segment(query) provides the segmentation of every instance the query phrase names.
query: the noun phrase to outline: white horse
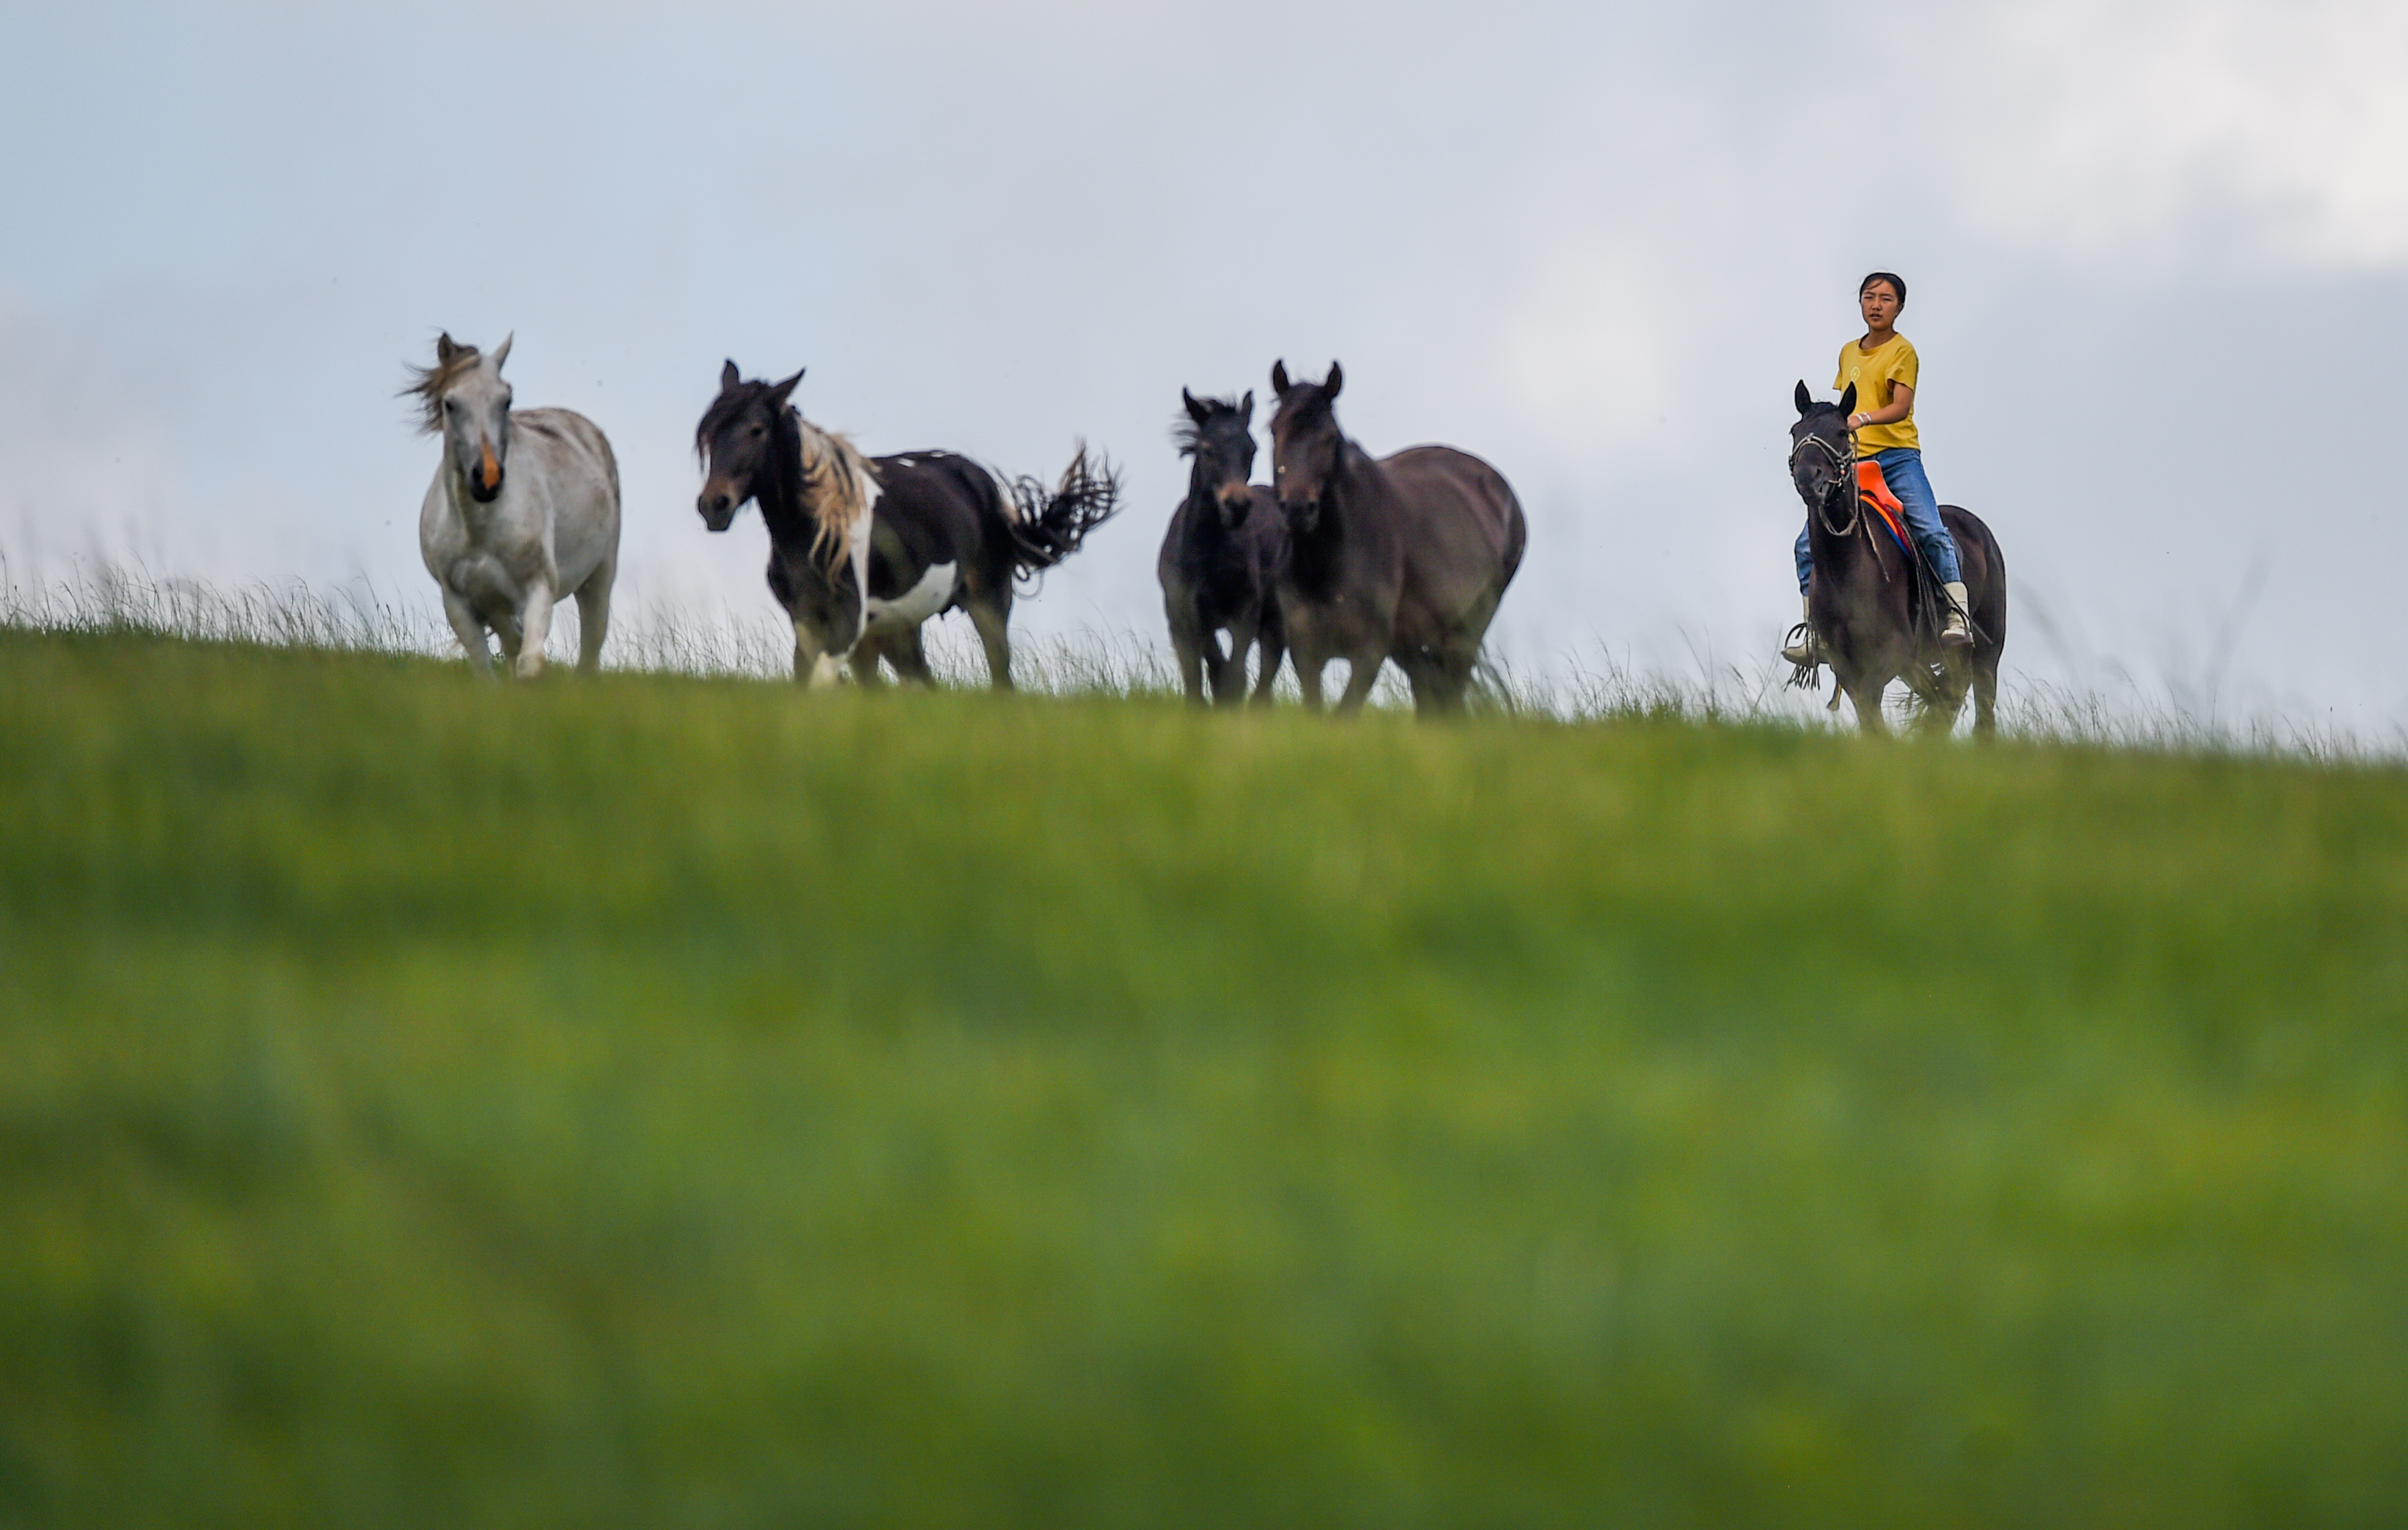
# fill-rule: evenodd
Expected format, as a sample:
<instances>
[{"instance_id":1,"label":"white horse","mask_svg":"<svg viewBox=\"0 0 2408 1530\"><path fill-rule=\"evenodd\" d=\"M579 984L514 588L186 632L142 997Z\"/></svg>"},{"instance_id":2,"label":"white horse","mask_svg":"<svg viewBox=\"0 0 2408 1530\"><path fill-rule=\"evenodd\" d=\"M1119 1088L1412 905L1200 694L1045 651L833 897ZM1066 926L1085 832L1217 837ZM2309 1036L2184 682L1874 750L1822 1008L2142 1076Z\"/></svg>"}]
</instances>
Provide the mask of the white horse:
<instances>
[{"instance_id":1,"label":"white horse","mask_svg":"<svg viewBox=\"0 0 2408 1530\"><path fill-rule=\"evenodd\" d=\"M573 593L580 614L580 672L595 672L607 629L621 521L620 479L612 450L599 428L574 411L553 408L512 411L510 386L499 374L512 344L508 337L490 357L444 335L437 339L436 365L419 370L408 393L423 401L423 431L444 436L445 455L423 504L420 532L423 560L441 589L446 615L477 672L493 673L488 630L500 637L505 657L521 679L539 676L555 601Z\"/></svg>"}]
</instances>

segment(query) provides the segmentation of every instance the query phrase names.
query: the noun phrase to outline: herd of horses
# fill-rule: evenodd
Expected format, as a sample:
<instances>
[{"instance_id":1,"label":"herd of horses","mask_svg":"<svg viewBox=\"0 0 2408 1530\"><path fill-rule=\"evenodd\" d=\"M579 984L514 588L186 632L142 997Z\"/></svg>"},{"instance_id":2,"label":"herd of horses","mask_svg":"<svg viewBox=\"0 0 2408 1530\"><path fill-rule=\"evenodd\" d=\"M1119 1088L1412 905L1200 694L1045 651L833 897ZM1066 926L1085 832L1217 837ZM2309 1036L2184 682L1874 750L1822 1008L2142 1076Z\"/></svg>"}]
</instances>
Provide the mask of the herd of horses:
<instances>
[{"instance_id":1,"label":"herd of horses","mask_svg":"<svg viewBox=\"0 0 2408 1530\"><path fill-rule=\"evenodd\" d=\"M1349 663L1339 712L1360 708L1385 663L1398 666L1423 715L1461 710L1473 686L1486 630L1526 551L1526 522L1512 487L1491 465L1455 448L1426 444L1377 458L1345 435L1334 411L1345 377L1335 362L1322 381L1291 379L1283 362L1272 366L1271 484L1254 483L1254 399L1183 398L1178 449L1192 463L1187 493L1170 517L1157 565L1166 614L1187 699L1198 705L1268 704L1285 661L1309 708L1321 710L1328 661ZM1009 618L1021 581L1062 562L1121 508L1118 473L1082 446L1054 483L1003 474L954 450L871 455L804 418L792 397L803 376L747 380L731 359L694 433L705 478L695 507L709 532L725 532L744 504L756 504L770 535L769 590L793 624L795 677L809 685L882 683L882 665L904 681L932 682L921 630L929 619L960 609L977 631L995 688L1012 687ZM493 643L516 676L539 675L555 602L578 603L580 671L598 669L617 567L621 501L616 458L601 431L572 410L512 408L508 338L489 354L443 336L408 389L445 451L421 511L421 547L451 625L479 672L494 673ZM1909 550L1875 534L1856 492L1845 405L1817 404L1799 384L1789 468L1807 508L1817 569L1809 605L1827 662L1867 731L1883 731L1883 691L1899 679L1921 699L1927 726L1952 725L1970 689L1979 733L1991 732L2006 610L2003 560L1985 525L1957 507L1942 508L1963 560L1976 641L1943 649L1931 618L1937 593Z\"/></svg>"}]
</instances>

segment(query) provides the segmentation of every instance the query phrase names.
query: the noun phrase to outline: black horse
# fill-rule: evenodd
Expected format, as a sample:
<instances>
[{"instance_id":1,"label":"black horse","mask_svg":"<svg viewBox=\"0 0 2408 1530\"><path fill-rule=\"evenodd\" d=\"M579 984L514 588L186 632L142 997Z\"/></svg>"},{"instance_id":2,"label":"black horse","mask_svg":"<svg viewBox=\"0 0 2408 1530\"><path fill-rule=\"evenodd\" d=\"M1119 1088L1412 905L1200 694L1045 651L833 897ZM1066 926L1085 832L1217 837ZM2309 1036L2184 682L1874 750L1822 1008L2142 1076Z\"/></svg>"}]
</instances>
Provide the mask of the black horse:
<instances>
[{"instance_id":1,"label":"black horse","mask_svg":"<svg viewBox=\"0 0 2408 1530\"><path fill-rule=\"evenodd\" d=\"M1158 576L1187 700L1203 705L1208 674L1214 704L1234 707L1247 695L1248 648L1260 643L1261 662L1253 702L1268 706L1285 649L1273 587L1285 550L1285 528L1270 489L1249 483L1257 447L1250 430L1254 393L1234 404L1221 399L1199 400L1182 388L1186 416L1176 432L1182 454L1194 459L1187 494L1170 520L1158 560ZM1219 633L1228 633L1228 651L1224 656Z\"/></svg>"},{"instance_id":2,"label":"black horse","mask_svg":"<svg viewBox=\"0 0 2408 1530\"><path fill-rule=\"evenodd\" d=\"M1119 483L1108 462L1091 467L1083 446L1051 493L1033 479L1006 481L968 458L944 450L867 458L843 437L810 425L788 401L803 372L781 381L743 380L732 359L723 369L720 393L697 424L695 444L707 475L696 507L710 531L724 531L747 499L758 502L772 539L768 586L795 625L796 679L829 684L846 658L858 683L879 684L882 657L905 679L931 682L919 629L928 618L957 608L967 612L982 641L995 688L1011 688L1008 622L1016 578L1058 564L1118 508Z\"/></svg>"},{"instance_id":3,"label":"black horse","mask_svg":"<svg viewBox=\"0 0 2408 1530\"><path fill-rule=\"evenodd\" d=\"M1350 712L1363 705L1383 659L1395 659L1410 681L1419 713L1460 709L1489 622L1524 554L1527 531L1519 503L1504 478L1484 461L1450 447L1421 445L1376 461L1341 433L1331 408L1344 379L1335 362L1323 383L1291 383L1281 362L1271 379L1280 402L1272 422L1275 491L1287 521L1290 549L1277 586L1280 615L1308 708L1322 706L1322 669L1332 657L1346 657L1352 670L1338 709Z\"/></svg>"},{"instance_id":4,"label":"black horse","mask_svg":"<svg viewBox=\"0 0 2408 1530\"><path fill-rule=\"evenodd\" d=\"M1794 396L1799 419L1791 428L1790 472L1806 507L1813 567L1807 601L1809 623L1838 682L1830 706L1836 711L1842 694L1854 702L1860 724L1867 732L1885 732L1881 697L1891 679L1901 679L1925 704L1924 725L1943 732L1955 723L1970 686L1975 706L1975 731L1985 736L1994 734L1998 671L2006 633L2006 571L2002 551L1987 526L1969 510L1943 504L1938 510L1957 549L1972 640L1967 647L1946 648L1939 641L1939 602L1946 598L1915 557L1903 551L1859 497L1856 456L1847 424L1856 398L1852 384L1836 404L1816 403L1801 379ZM1800 668L1801 683L1813 674L1810 665Z\"/></svg>"}]
</instances>

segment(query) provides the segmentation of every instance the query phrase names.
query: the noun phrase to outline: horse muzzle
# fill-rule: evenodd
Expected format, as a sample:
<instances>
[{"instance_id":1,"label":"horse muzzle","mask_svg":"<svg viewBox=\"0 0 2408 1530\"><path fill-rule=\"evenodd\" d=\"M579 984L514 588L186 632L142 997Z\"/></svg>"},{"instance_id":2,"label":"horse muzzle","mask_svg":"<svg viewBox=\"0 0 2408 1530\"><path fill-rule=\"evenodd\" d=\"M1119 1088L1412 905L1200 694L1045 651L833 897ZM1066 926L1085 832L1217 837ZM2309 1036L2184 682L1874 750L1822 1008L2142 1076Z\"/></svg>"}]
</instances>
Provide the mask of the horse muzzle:
<instances>
[{"instance_id":1,"label":"horse muzzle","mask_svg":"<svg viewBox=\"0 0 2408 1530\"><path fill-rule=\"evenodd\" d=\"M1316 498L1299 501L1281 500L1282 509L1291 527L1300 533L1311 533L1316 528L1320 512L1320 501Z\"/></svg>"},{"instance_id":2,"label":"horse muzzle","mask_svg":"<svg viewBox=\"0 0 2408 1530\"><path fill-rule=\"evenodd\" d=\"M490 503L500 494L504 479L504 468L489 443L480 447L478 462L466 474L468 491L477 503Z\"/></svg>"},{"instance_id":3,"label":"horse muzzle","mask_svg":"<svg viewBox=\"0 0 2408 1530\"><path fill-rule=\"evenodd\" d=\"M716 533L727 530L742 502L727 488L715 484L707 486L697 499L696 506L708 530Z\"/></svg>"},{"instance_id":4,"label":"horse muzzle","mask_svg":"<svg viewBox=\"0 0 2408 1530\"><path fill-rule=\"evenodd\" d=\"M1244 523L1252 508L1253 500L1251 491L1247 486L1240 485L1234 487L1225 487L1216 497L1221 520L1225 528L1234 530Z\"/></svg>"}]
</instances>

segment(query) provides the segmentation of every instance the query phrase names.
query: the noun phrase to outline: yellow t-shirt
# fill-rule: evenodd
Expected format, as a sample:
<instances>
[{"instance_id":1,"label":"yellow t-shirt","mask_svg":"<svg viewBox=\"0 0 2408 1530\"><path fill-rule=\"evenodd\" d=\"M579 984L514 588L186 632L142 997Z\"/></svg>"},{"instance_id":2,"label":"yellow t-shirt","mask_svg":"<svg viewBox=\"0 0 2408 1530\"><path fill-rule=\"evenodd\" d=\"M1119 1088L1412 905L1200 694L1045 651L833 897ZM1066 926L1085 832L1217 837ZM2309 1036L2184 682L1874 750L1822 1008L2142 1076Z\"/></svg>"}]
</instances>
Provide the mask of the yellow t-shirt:
<instances>
[{"instance_id":1,"label":"yellow t-shirt","mask_svg":"<svg viewBox=\"0 0 2408 1530\"><path fill-rule=\"evenodd\" d=\"M1918 388L1919 359L1913 346L1904 336L1894 333L1892 338L1868 354L1854 339L1845 344L1840 355L1835 389L1843 390L1852 382L1857 387L1856 412L1877 412L1890 407L1894 396L1894 384L1902 383L1911 389ZM1888 424L1861 427L1855 437L1860 456L1896 448L1919 449L1919 436L1911 412L1903 419Z\"/></svg>"}]
</instances>

